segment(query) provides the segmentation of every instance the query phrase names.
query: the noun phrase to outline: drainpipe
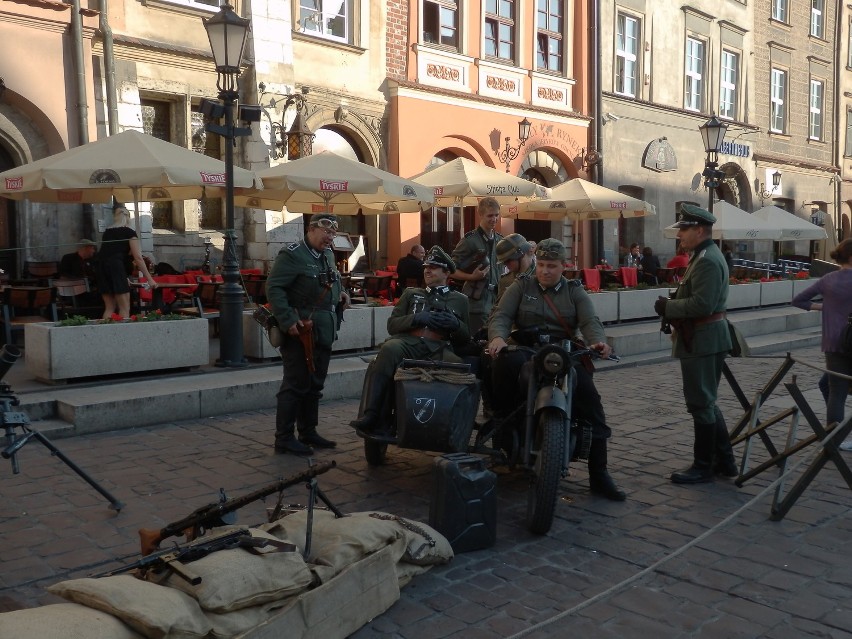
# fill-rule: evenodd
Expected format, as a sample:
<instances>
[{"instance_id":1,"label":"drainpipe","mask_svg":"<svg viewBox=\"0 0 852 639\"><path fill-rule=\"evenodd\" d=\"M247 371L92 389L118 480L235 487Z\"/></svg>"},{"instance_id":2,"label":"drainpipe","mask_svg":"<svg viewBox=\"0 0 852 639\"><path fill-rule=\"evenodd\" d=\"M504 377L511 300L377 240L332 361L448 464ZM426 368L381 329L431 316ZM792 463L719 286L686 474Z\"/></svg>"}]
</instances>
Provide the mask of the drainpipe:
<instances>
[{"instance_id":1,"label":"drainpipe","mask_svg":"<svg viewBox=\"0 0 852 639\"><path fill-rule=\"evenodd\" d=\"M117 97L115 82L115 60L113 42L113 34L108 20L108 0L99 0L99 26L103 40L105 87L108 116L108 130L110 135L118 134L118 120Z\"/></svg>"},{"instance_id":2,"label":"drainpipe","mask_svg":"<svg viewBox=\"0 0 852 639\"><path fill-rule=\"evenodd\" d=\"M80 146L89 143L88 128L88 117L87 86L85 72L81 13L80 0L72 0L71 24L73 43L73 61L76 73L76 82L78 102L77 110L79 133L78 140ZM88 204L83 206L82 224L83 228L83 236L90 239L94 239L94 207Z\"/></svg>"},{"instance_id":3,"label":"drainpipe","mask_svg":"<svg viewBox=\"0 0 852 639\"><path fill-rule=\"evenodd\" d=\"M833 135L832 164L838 163L838 172L834 174L832 180L834 207L833 216L837 243L843 240L843 233L841 221L842 171L843 162L837 160L841 157L839 152L840 142L840 112L841 106L837 94L840 90L841 62L842 45L843 39L838 31L835 35L836 46L834 82L834 90L835 98L833 102L833 126L835 134ZM842 4L838 4L838 13L835 18L835 23L839 22L843 11ZM851 54L847 51L847 56Z\"/></svg>"},{"instance_id":4,"label":"drainpipe","mask_svg":"<svg viewBox=\"0 0 852 639\"><path fill-rule=\"evenodd\" d=\"M600 117L602 112L601 77L601 42L600 33L601 27L600 2L594 0L590 3L592 8L592 14L591 18L592 28L591 48L593 65L592 79L593 83L593 94L595 98L593 126L593 131L596 147L599 154L599 160L594 166L594 182L599 185L603 185L603 164L604 160L603 145L603 135ZM603 221L599 220L594 223L595 249L597 255L595 263L599 262L604 255L604 234Z\"/></svg>"}]
</instances>

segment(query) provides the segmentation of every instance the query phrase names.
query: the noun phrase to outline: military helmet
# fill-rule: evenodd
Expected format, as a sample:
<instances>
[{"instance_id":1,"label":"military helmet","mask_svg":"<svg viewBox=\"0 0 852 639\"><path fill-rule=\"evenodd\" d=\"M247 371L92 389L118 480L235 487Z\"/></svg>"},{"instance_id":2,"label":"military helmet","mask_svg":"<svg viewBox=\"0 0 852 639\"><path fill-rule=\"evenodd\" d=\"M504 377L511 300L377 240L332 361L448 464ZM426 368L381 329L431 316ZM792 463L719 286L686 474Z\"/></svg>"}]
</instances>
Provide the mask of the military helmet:
<instances>
[{"instance_id":1,"label":"military helmet","mask_svg":"<svg viewBox=\"0 0 852 639\"><path fill-rule=\"evenodd\" d=\"M502 263L511 260L515 260L519 259L528 252L531 246L529 242L521 235L517 233L513 233L503 238L497 243L496 250L497 260Z\"/></svg>"}]
</instances>

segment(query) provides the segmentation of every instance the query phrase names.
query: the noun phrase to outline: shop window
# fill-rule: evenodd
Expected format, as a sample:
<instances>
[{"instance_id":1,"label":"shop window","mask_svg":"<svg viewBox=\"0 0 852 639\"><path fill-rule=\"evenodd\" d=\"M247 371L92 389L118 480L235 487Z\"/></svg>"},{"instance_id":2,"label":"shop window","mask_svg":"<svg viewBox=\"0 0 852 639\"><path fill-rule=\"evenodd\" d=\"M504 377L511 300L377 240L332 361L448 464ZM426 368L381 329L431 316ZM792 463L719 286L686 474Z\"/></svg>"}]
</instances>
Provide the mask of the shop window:
<instances>
[{"instance_id":1,"label":"shop window","mask_svg":"<svg viewBox=\"0 0 852 639\"><path fill-rule=\"evenodd\" d=\"M564 7L562 0L537 0L537 70L564 73L563 61L564 59L563 52L564 43L563 38Z\"/></svg>"},{"instance_id":2,"label":"shop window","mask_svg":"<svg viewBox=\"0 0 852 639\"><path fill-rule=\"evenodd\" d=\"M637 97L638 93L637 79L639 61L638 57L640 32L640 22L636 17L619 12L617 19L617 25L615 73L615 92L626 96Z\"/></svg>"},{"instance_id":3,"label":"shop window","mask_svg":"<svg viewBox=\"0 0 852 639\"><path fill-rule=\"evenodd\" d=\"M688 36L686 41L685 64L685 83L684 108L693 111L702 111L705 101L705 85L704 80L706 43L694 37Z\"/></svg>"},{"instance_id":4,"label":"shop window","mask_svg":"<svg viewBox=\"0 0 852 639\"><path fill-rule=\"evenodd\" d=\"M422 38L425 43L442 45L459 51L459 8L457 0L425 0L423 4L423 31Z\"/></svg>"},{"instance_id":5,"label":"shop window","mask_svg":"<svg viewBox=\"0 0 852 639\"><path fill-rule=\"evenodd\" d=\"M515 58L516 27L515 18L515 12L516 8L514 0L485 0L484 49L485 56L508 62L514 62Z\"/></svg>"},{"instance_id":6,"label":"shop window","mask_svg":"<svg viewBox=\"0 0 852 639\"><path fill-rule=\"evenodd\" d=\"M299 11L297 22L301 33L312 35L344 43L354 44L353 12L354 8L353 0L300 0L298 5Z\"/></svg>"}]
</instances>

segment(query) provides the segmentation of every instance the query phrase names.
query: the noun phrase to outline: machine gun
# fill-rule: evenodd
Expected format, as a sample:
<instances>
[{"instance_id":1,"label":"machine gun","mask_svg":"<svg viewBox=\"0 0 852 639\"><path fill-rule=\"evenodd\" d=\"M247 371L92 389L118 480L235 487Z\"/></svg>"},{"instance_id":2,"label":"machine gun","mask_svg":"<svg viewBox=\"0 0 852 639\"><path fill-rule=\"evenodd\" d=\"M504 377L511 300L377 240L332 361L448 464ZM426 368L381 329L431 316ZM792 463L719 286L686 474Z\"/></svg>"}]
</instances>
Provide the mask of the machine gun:
<instances>
[{"instance_id":1,"label":"machine gun","mask_svg":"<svg viewBox=\"0 0 852 639\"><path fill-rule=\"evenodd\" d=\"M202 578L187 567L186 563L198 560L216 551L237 548L253 549L274 546L280 551L293 552L297 549L293 544L265 538L254 538L246 527L220 534L202 538L184 546L177 546L172 549L151 554L135 562L125 565L113 570L93 575L95 578L111 576L139 570L143 577L148 571L158 574L166 570L170 570L194 586L202 582Z\"/></svg>"},{"instance_id":2,"label":"machine gun","mask_svg":"<svg viewBox=\"0 0 852 639\"><path fill-rule=\"evenodd\" d=\"M457 270L470 274L476 270L483 266L487 267L491 264L486 250L479 250L457 265ZM487 277L480 280L465 280L463 284L461 292L473 300L478 300L481 298L489 279Z\"/></svg>"},{"instance_id":3,"label":"machine gun","mask_svg":"<svg viewBox=\"0 0 852 639\"><path fill-rule=\"evenodd\" d=\"M326 498L316 485L315 477L337 466L334 460L327 463L314 465L305 471L277 481L241 497L222 500L208 504L197 509L189 515L158 530L150 529L140 529L141 554L146 557L157 549L162 540L176 535L185 535L187 540L191 541L202 535L207 529L224 524L223 517L249 504L264 498L274 493L281 493L285 489L298 483L307 482L314 498L314 494L320 497L338 518L343 516Z\"/></svg>"}]
</instances>

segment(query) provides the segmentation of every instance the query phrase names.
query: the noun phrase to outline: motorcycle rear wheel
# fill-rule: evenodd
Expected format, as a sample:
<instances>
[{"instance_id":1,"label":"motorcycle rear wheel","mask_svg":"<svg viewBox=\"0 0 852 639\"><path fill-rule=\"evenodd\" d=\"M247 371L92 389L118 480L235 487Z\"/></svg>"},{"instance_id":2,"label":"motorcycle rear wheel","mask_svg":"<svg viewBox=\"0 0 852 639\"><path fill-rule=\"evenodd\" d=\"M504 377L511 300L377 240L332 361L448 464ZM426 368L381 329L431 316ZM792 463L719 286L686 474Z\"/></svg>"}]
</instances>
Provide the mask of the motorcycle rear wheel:
<instances>
[{"instance_id":1,"label":"motorcycle rear wheel","mask_svg":"<svg viewBox=\"0 0 852 639\"><path fill-rule=\"evenodd\" d=\"M562 412L555 409L544 409L539 415L537 436L538 452L533 466L531 481L527 491L527 508L526 521L528 529L535 534L546 534L551 528L555 511L566 443L565 439L564 416Z\"/></svg>"}]
</instances>

